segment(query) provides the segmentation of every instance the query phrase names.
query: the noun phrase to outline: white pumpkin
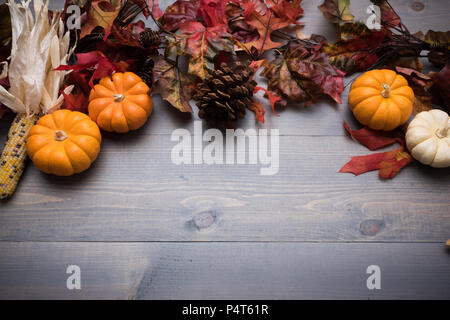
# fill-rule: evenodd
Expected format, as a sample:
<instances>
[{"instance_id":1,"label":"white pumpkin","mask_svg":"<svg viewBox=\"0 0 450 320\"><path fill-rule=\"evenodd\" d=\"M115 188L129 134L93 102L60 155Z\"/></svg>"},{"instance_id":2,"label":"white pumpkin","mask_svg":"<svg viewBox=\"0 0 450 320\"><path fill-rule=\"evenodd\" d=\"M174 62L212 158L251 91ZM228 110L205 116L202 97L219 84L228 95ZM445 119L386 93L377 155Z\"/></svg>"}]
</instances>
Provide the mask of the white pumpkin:
<instances>
[{"instance_id":1,"label":"white pumpkin","mask_svg":"<svg viewBox=\"0 0 450 320\"><path fill-rule=\"evenodd\" d=\"M450 167L450 116L445 112L434 108L433 110L420 112L409 124L406 135L406 144L412 155L415 159L424 164L439 168Z\"/></svg>"}]
</instances>

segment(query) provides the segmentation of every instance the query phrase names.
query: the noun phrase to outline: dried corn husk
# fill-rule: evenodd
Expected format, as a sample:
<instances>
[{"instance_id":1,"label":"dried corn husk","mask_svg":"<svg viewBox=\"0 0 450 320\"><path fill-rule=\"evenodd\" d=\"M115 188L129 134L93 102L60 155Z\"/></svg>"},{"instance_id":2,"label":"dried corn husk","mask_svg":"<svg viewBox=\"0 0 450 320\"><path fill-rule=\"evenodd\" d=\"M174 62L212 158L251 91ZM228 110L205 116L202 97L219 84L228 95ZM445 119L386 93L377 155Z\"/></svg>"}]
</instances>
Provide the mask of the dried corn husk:
<instances>
[{"instance_id":1,"label":"dried corn husk","mask_svg":"<svg viewBox=\"0 0 450 320\"><path fill-rule=\"evenodd\" d=\"M72 52L69 48L69 32L64 33L64 26L59 13L55 13L50 21L48 11L48 1L44 4L42 0L34 0L34 18L30 8L30 0L18 3L13 0L7 1L10 10L12 30L12 47L9 62L1 62L4 64L1 76L8 74L10 85L9 91L0 86L0 101L14 112L18 113L9 132L10 139L0 157L4 164L0 169L0 198L5 198L11 196L15 189L23 169L26 153L25 145L28 132L39 116L59 109L63 101L63 97L59 92L63 82L66 71L54 71L60 64L66 64ZM67 87L64 92L68 95L73 87Z\"/></svg>"},{"instance_id":2,"label":"dried corn husk","mask_svg":"<svg viewBox=\"0 0 450 320\"><path fill-rule=\"evenodd\" d=\"M31 0L17 3L13 0L7 2L10 9L12 30L12 46L10 60L8 68L10 84L10 90L0 87L0 101L16 113L25 113L29 115L37 115L53 111L61 106L63 100L59 93L66 72L51 70L62 64L66 64L67 60L71 53L69 49L69 32L64 33L64 27L59 13L55 14L50 23L48 15L48 1L44 4L42 0L33 1L35 16L34 18L29 7Z\"/></svg>"}]
</instances>

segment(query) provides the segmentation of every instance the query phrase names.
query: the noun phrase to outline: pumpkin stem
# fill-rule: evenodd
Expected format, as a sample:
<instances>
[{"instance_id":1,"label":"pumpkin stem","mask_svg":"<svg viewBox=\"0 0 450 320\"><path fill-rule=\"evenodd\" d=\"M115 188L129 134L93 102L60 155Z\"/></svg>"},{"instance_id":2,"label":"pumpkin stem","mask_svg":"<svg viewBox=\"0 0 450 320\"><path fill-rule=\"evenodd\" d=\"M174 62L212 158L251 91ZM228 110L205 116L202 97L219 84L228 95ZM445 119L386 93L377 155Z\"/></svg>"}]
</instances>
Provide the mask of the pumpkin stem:
<instances>
[{"instance_id":1,"label":"pumpkin stem","mask_svg":"<svg viewBox=\"0 0 450 320\"><path fill-rule=\"evenodd\" d=\"M113 97L115 102L119 102L124 101L122 100L126 97L122 94L117 94L113 95Z\"/></svg>"},{"instance_id":2,"label":"pumpkin stem","mask_svg":"<svg viewBox=\"0 0 450 320\"><path fill-rule=\"evenodd\" d=\"M438 138L442 139L446 137L447 137L447 132L449 128L440 128L442 129L437 129L435 133L435 134Z\"/></svg>"},{"instance_id":3,"label":"pumpkin stem","mask_svg":"<svg viewBox=\"0 0 450 320\"><path fill-rule=\"evenodd\" d=\"M55 140L58 141L64 141L68 137L65 131L61 130L56 130L55 133Z\"/></svg>"},{"instance_id":4,"label":"pumpkin stem","mask_svg":"<svg viewBox=\"0 0 450 320\"><path fill-rule=\"evenodd\" d=\"M382 86L384 90L381 92L383 93L381 93L384 98L389 98L389 97L391 93L391 88L388 84L384 83L383 82Z\"/></svg>"}]
</instances>

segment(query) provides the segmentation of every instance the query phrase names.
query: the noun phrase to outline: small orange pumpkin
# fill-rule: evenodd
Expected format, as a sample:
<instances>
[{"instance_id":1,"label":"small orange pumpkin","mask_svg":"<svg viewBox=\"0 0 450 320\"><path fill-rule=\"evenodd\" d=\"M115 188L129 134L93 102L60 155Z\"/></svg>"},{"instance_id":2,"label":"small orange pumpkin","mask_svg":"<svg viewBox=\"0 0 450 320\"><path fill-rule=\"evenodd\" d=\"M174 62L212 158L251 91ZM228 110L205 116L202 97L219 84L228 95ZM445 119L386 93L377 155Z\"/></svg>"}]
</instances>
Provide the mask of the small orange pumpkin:
<instances>
[{"instance_id":1,"label":"small orange pumpkin","mask_svg":"<svg viewBox=\"0 0 450 320\"><path fill-rule=\"evenodd\" d=\"M29 156L38 169L46 173L61 176L69 176L86 170L97 157L100 150L101 136L98 126L86 115L80 112L67 110L59 110L53 113L43 116L31 129L28 136L27 145L27 151Z\"/></svg>"},{"instance_id":2,"label":"small orange pumpkin","mask_svg":"<svg viewBox=\"0 0 450 320\"><path fill-rule=\"evenodd\" d=\"M406 79L402 76L391 70L384 69L382 70L372 70L365 73L354 82L351 88L348 99L350 108L358 122L375 130L379 130L390 131L407 122L413 110L413 104L415 99L413 90L409 87Z\"/></svg>"},{"instance_id":3,"label":"small orange pumpkin","mask_svg":"<svg viewBox=\"0 0 450 320\"><path fill-rule=\"evenodd\" d=\"M137 129L144 125L152 111L153 106L153 102L151 98L148 94L149 88L142 80L139 76L131 72L120 73L118 72L111 77L106 77L100 80L99 84L95 85L90 94L89 99L90 102L88 108L91 119L97 123L100 128L106 131L122 133Z\"/></svg>"}]
</instances>

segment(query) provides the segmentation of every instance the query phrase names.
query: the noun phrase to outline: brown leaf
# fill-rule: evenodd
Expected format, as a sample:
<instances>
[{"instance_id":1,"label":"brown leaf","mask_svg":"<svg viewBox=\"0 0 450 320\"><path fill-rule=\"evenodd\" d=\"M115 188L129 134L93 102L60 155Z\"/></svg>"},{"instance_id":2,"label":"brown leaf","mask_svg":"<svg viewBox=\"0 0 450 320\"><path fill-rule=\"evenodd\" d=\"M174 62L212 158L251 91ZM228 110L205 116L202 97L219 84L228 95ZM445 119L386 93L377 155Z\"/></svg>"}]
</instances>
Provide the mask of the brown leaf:
<instances>
[{"instance_id":1,"label":"brown leaf","mask_svg":"<svg viewBox=\"0 0 450 320\"><path fill-rule=\"evenodd\" d=\"M92 2L89 10L87 16L87 21L81 28L80 38L82 38L89 34L97 27L101 27L105 30L104 41L109 35L114 22L119 13L121 5L120 0L110 0L111 2L103 0L97 0Z\"/></svg>"},{"instance_id":2,"label":"brown leaf","mask_svg":"<svg viewBox=\"0 0 450 320\"><path fill-rule=\"evenodd\" d=\"M156 86L155 92L159 93L163 99L182 112L193 112L193 111L189 103L192 93L194 87L191 79L182 73L173 62L169 61L162 57L158 57L155 62L155 65L153 69L154 79Z\"/></svg>"},{"instance_id":3,"label":"brown leaf","mask_svg":"<svg viewBox=\"0 0 450 320\"><path fill-rule=\"evenodd\" d=\"M350 0L324 0L322 4L318 7L325 17L326 18L333 23L339 24L352 21L354 17L349 11L350 5Z\"/></svg>"},{"instance_id":4,"label":"brown leaf","mask_svg":"<svg viewBox=\"0 0 450 320\"><path fill-rule=\"evenodd\" d=\"M434 83L430 90L433 97L437 104L447 107L447 109L450 113L450 62L439 72L430 72L429 75L433 79Z\"/></svg>"},{"instance_id":5,"label":"brown leaf","mask_svg":"<svg viewBox=\"0 0 450 320\"><path fill-rule=\"evenodd\" d=\"M200 1L198 0L178 0L169 6L168 6L160 20L165 29L171 32L175 32L184 24L191 21L196 21L197 13L199 9Z\"/></svg>"},{"instance_id":6,"label":"brown leaf","mask_svg":"<svg viewBox=\"0 0 450 320\"><path fill-rule=\"evenodd\" d=\"M268 79L268 89L283 99L288 99L295 102L304 102L309 105L316 101L321 95L327 95L334 99L336 102L341 103L340 95L343 90L343 77L345 73L334 67L329 64L327 55L316 50L321 46L305 46L302 44L292 43L284 49L284 53L280 55L275 59L265 64L265 68L261 74Z\"/></svg>"}]
</instances>

